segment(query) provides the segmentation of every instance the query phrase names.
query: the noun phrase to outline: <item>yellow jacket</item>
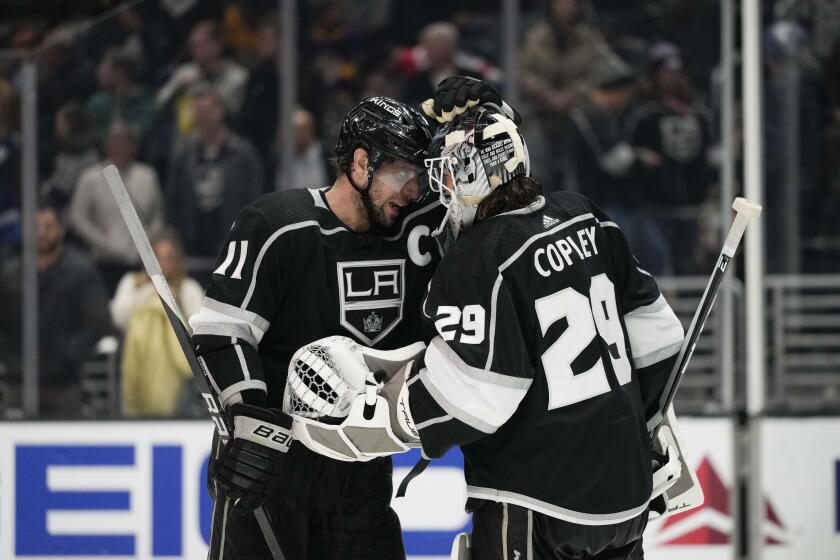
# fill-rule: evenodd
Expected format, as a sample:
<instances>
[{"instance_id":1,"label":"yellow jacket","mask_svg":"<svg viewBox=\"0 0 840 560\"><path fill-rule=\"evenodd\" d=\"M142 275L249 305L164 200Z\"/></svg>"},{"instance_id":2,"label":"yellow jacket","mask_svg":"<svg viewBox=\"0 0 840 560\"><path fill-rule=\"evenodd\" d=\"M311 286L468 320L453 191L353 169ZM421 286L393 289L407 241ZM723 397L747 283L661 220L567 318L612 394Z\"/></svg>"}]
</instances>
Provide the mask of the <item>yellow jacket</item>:
<instances>
[{"instance_id":1,"label":"yellow jacket","mask_svg":"<svg viewBox=\"0 0 840 560\"><path fill-rule=\"evenodd\" d=\"M161 303L157 297L153 297L136 309L129 321L125 339L122 363L122 395L123 415L128 416L171 416L176 413L185 379L190 376L189 366L170 325Z\"/></svg>"}]
</instances>

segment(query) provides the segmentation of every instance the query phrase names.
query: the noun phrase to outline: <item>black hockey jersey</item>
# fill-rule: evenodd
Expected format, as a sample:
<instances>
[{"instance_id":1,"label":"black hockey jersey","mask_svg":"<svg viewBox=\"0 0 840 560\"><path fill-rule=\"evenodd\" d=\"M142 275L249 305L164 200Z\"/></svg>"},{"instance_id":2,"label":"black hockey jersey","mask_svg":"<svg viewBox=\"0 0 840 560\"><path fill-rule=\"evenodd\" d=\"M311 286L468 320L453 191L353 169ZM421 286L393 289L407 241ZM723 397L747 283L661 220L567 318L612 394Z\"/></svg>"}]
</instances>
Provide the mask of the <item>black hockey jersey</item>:
<instances>
[{"instance_id":1,"label":"black hockey jersey","mask_svg":"<svg viewBox=\"0 0 840 560\"><path fill-rule=\"evenodd\" d=\"M647 508L651 490L651 459L646 417L653 414L683 339L681 324L661 295L653 278L638 266L619 228L586 198L576 193L556 192L528 207L492 217L466 230L438 266L423 308L424 320L435 334L425 355L425 367L409 381L410 407L426 456L439 457L452 445L462 445L469 497L517 504L569 522L591 525L613 524L636 517Z\"/></svg>"},{"instance_id":2,"label":"black hockey jersey","mask_svg":"<svg viewBox=\"0 0 840 560\"><path fill-rule=\"evenodd\" d=\"M260 364L253 368L238 347L239 360L230 357L231 367L208 368L223 403L234 393L248 389L264 389L268 395L268 406L281 407L289 359L298 348L319 338L334 335L345 335L365 345L383 349L402 347L422 338L419 310L425 290L441 254L430 233L442 219L443 209L438 202L407 208L405 217L382 235L361 235L348 230L326 205L325 190L302 189L265 195L241 211L228 235L200 312L189 320L195 335L220 335L258 347Z\"/></svg>"}]
</instances>

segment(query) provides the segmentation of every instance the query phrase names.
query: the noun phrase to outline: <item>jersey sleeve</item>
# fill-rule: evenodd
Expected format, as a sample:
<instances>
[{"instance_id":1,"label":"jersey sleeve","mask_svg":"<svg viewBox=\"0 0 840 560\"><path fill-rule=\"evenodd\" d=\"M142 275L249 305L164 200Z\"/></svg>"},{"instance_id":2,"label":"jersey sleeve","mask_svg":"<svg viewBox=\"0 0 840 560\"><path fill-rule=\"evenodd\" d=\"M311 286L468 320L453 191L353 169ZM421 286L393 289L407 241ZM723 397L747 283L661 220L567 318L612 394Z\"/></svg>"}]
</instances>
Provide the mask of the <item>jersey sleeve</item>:
<instances>
[{"instance_id":1,"label":"jersey sleeve","mask_svg":"<svg viewBox=\"0 0 840 560\"><path fill-rule=\"evenodd\" d=\"M279 306L283 291L283 248L276 228L270 225L259 208L250 205L241 211L230 230L198 313L190 318L196 350L210 375L211 383L223 404L230 404L245 395L259 394L259 398L246 400L259 403L264 397L266 386L257 348Z\"/></svg>"},{"instance_id":2,"label":"jersey sleeve","mask_svg":"<svg viewBox=\"0 0 840 560\"><path fill-rule=\"evenodd\" d=\"M681 323L660 291L654 278L640 266L619 226L610 220L603 212L596 208L595 213L609 245L612 258L616 289L624 319L634 368L637 373L648 421L659 412L660 398L667 383L676 360L684 337L684 331Z\"/></svg>"},{"instance_id":3,"label":"jersey sleeve","mask_svg":"<svg viewBox=\"0 0 840 560\"><path fill-rule=\"evenodd\" d=\"M430 285L429 294L423 308L424 320L434 327L435 334L425 354L425 367L409 382L409 400L412 416L419 431L424 454L429 457L440 457L452 446L465 444L493 433L513 415L532 383L534 371L523 336L523 325L509 287L491 257L476 258L471 248L462 246L460 240L454 252L441 262Z\"/></svg>"}]
</instances>

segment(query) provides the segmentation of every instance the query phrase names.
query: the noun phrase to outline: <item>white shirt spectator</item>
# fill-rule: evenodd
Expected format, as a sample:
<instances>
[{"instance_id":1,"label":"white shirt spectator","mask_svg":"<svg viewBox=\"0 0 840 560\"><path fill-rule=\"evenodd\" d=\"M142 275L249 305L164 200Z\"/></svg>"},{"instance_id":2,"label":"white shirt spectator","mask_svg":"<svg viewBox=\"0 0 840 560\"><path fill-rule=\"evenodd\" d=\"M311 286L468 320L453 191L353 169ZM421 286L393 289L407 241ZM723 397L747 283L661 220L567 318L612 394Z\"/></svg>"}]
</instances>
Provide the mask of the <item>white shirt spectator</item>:
<instances>
[{"instance_id":1,"label":"white shirt spectator","mask_svg":"<svg viewBox=\"0 0 840 560\"><path fill-rule=\"evenodd\" d=\"M93 258L98 261L118 262L129 265L139 263L139 257L113 197L102 175L102 167L110 162L103 162L87 169L81 175L69 208L68 221L72 229L91 249ZM150 233L157 231L164 225L164 212L163 197L156 172L151 166L135 162L120 171L127 190L145 230Z\"/></svg>"},{"instance_id":2,"label":"white shirt spectator","mask_svg":"<svg viewBox=\"0 0 840 560\"><path fill-rule=\"evenodd\" d=\"M116 292L110 303L110 310L113 324L122 331L126 329L130 319L136 309L147 302L151 298L157 297L154 287L143 272L131 272L124 275L118 284ZM204 290L196 280L188 277L183 280L176 296L180 307L187 320L199 311L204 294Z\"/></svg>"}]
</instances>

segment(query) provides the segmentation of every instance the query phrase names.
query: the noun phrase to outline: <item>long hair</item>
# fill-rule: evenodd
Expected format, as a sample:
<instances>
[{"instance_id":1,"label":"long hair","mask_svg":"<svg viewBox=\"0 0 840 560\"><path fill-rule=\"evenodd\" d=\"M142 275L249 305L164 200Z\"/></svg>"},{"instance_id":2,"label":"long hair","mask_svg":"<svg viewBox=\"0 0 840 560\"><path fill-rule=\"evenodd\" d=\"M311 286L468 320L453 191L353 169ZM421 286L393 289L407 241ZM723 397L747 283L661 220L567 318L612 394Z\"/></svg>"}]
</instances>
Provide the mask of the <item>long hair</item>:
<instances>
[{"instance_id":1,"label":"long hair","mask_svg":"<svg viewBox=\"0 0 840 560\"><path fill-rule=\"evenodd\" d=\"M150 243L152 247L162 242L167 242L173 247L176 257L176 264L171 274L165 278L173 289L174 294L177 298L182 281L186 278L187 274L183 244L180 236L174 229L168 228L164 228L150 236Z\"/></svg>"},{"instance_id":2,"label":"long hair","mask_svg":"<svg viewBox=\"0 0 840 560\"><path fill-rule=\"evenodd\" d=\"M479 203L476 214L475 222L477 223L484 219L491 217L495 215L525 207L534 202L542 193L542 186L534 177L521 176L515 178L493 190L488 196Z\"/></svg>"}]
</instances>

